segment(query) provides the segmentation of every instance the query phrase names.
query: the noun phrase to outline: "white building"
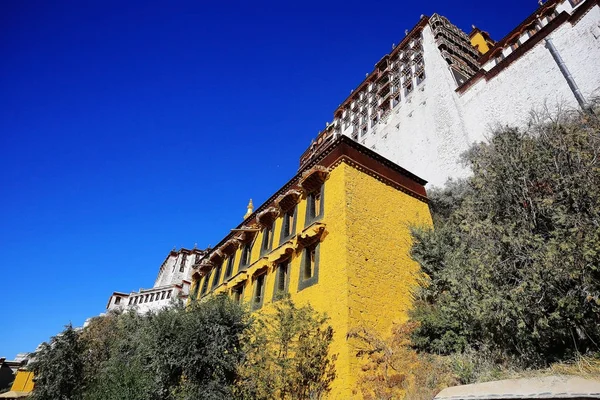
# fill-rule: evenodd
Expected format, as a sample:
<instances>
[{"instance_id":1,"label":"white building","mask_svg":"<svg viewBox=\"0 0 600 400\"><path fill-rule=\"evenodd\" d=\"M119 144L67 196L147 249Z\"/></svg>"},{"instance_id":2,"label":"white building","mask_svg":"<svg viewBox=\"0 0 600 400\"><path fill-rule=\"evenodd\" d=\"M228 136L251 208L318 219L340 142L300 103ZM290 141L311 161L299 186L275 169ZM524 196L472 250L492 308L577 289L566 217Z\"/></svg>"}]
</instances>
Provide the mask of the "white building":
<instances>
[{"instance_id":1,"label":"white building","mask_svg":"<svg viewBox=\"0 0 600 400\"><path fill-rule=\"evenodd\" d=\"M119 292L115 292L111 295L106 308L108 311L118 309L124 310L135 308L138 312L143 313L150 311L154 311L169 305L172 299L177 298L181 298L185 300L189 294L190 285L193 266L206 252L195 248L191 250L183 248L178 251L172 250L162 264L159 271L158 275L152 288L137 291L128 293Z\"/></svg>"},{"instance_id":2,"label":"white building","mask_svg":"<svg viewBox=\"0 0 600 400\"><path fill-rule=\"evenodd\" d=\"M590 99L600 96L600 3L596 0L549 0L505 37L481 55L472 44L470 36L436 13L431 17L422 16L419 22L393 50L376 64L375 68L334 113L334 119L301 157L301 166L338 134L347 135L437 186L443 185L448 177L465 177L469 172L460 162L460 156L472 143L482 141L498 124L522 126L529 121L531 111L560 106L575 109L585 105Z\"/></svg>"}]
</instances>

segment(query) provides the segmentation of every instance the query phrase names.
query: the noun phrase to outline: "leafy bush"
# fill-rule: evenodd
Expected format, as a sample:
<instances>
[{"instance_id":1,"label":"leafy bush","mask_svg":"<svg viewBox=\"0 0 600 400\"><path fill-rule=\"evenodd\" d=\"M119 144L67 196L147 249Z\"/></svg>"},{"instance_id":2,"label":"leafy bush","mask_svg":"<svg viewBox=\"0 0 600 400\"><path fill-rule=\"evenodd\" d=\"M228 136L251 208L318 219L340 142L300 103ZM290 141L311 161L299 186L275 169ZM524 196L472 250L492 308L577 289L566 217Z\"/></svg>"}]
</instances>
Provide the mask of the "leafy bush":
<instances>
[{"instance_id":1,"label":"leafy bush","mask_svg":"<svg viewBox=\"0 0 600 400\"><path fill-rule=\"evenodd\" d=\"M412 337L415 347L429 352L444 354L484 349L498 359L517 359L526 366L546 366L553 362L573 358L578 353L599 351L600 338L600 120L591 114L562 115L531 126L525 131L509 128L498 131L485 143L475 145L464 157L474 173L470 178L449 184L446 189L433 191L430 196L436 230L415 229L412 254L428 277L416 295L416 306L411 318L420 323Z\"/></svg>"},{"instance_id":2,"label":"leafy bush","mask_svg":"<svg viewBox=\"0 0 600 400\"><path fill-rule=\"evenodd\" d=\"M329 356L329 347L333 339L333 329L326 324L328 319L325 315L319 314L309 305L298 307L287 297L274 304L273 310L267 310L258 316L245 346L248 359L242 366L236 394L242 399L320 399L329 392L331 383L335 377L335 355Z\"/></svg>"},{"instance_id":3,"label":"leafy bush","mask_svg":"<svg viewBox=\"0 0 600 400\"><path fill-rule=\"evenodd\" d=\"M276 304L272 314L264 316L254 323L246 309L221 294L201 303L193 302L187 307L174 303L171 308L141 315L134 312L113 313L93 319L84 330L76 330L69 326L41 348L32 367L36 380L33 396L37 400L195 400L199 399L262 398L300 399L319 398L328 391L335 374L332 359L328 353L333 331L326 323L327 318L317 313L309 306L297 308L288 298Z\"/></svg>"}]
</instances>

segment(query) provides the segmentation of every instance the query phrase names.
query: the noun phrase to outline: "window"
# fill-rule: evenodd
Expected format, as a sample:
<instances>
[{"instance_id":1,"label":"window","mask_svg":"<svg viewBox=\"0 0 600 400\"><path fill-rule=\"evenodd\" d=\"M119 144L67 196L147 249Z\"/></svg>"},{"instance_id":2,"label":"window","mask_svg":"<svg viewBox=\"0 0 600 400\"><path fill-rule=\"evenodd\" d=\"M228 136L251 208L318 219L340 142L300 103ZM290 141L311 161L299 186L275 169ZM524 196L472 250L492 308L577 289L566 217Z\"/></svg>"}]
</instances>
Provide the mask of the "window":
<instances>
[{"instance_id":1,"label":"window","mask_svg":"<svg viewBox=\"0 0 600 400\"><path fill-rule=\"evenodd\" d=\"M168 291L167 294L167 299L171 298L172 291Z\"/></svg>"},{"instance_id":2,"label":"window","mask_svg":"<svg viewBox=\"0 0 600 400\"><path fill-rule=\"evenodd\" d=\"M306 227L313 222L322 218L324 210L324 204L323 200L324 194L324 185L321 185L321 187L314 191L310 193L307 198Z\"/></svg>"},{"instance_id":3,"label":"window","mask_svg":"<svg viewBox=\"0 0 600 400\"><path fill-rule=\"evenodd\" d=\"M235 252L230 255L229 255L227 259L227 263L225 273L225 279L230 277L232 275L234 263L235 256Z\"/></svg>"},{"instance_id":4,"label":"window","mask_svg":"<svg viewBox=\"0 0 600 400\"><path fill-rule=\"evenodd\" d=\"M255 310L261 308L263 304L266 273L257 276L255 282L254 294L252 304L252 309Z\"/></svg>"},{"instance_id":5,"label":"window","mask_svg":"<svg viewBox=\"0 0 600 400\"><path fill-rule=\"evenodd\" d=\"M405 90L405 96L412 92L413 89L412 80L406 85Z\"/></svg>"},{"instance_id":6,"label":"window","mask_svg":"<svg viewBox=\"0 0 600 400\"><path fill-rule=\"evenodd\" d=\"M197 296L198 292L200 284L200 280L198 280L196 289L196 294ZM164 300L166 295L166 292L162 292L161 300Z\"/></svg>"},{"instance_id":7,"label":"window","mask_svg":"<svg viewBox=\"0 0 600 400\"><path fill-rule=\"evenodd\" d=\"M293 207L292 209L284 213L282 220L282 227L280 243L282 243L287 240L295 233L296 225L296 211L297 207Z\"/></svg>"},{"instance_id":8,"label":"window","mask_svg":"<svg viewBox=\"0 0 600 400\"><path fill-rule=\"evenodd\" d=\"M417 85L421 84L425 79L425 73L426 72L422 71L417 74Z\"/></svg>"},{"instance_id":9,"label":"window","mask_svg":"<svg viewBox=\"0 0 600 400\"><path fill-rule=\"evenodd\" d=\"M574 7L581 3L584 0L569 0L572 7Z\"/></svg>"},{"instance_id":10,"label":"window","mask_svg":"<svg viewBox=\"0 0 600 400\"><path fill-rule=\"evenodd\" d=\"M244 285L243 283L238 285L232 289L233 300L238 304L241 304L243 300L243 293Z\"/></svg>"},{"instance_id":11,"label":"window","mask_svg":"<svg viewBox=\"0 0 600 400\"><path fill-rule=\"evenodd\" d=\"M198 279L196 282L192 296L192 299L197 299L199 294L201 283L201 279ZM165 296L165 292L163 292L162 298L164 299Z\"/></svg>"},{"instance_id":12,"label":"window","mask_svg":"<svg viewBox=\"0 0 600 400\"><path fill-rule=\"evenodd\" d=\"M241 253L240 264L239 269L241 270L245 267L249 265L251 256L252 242L247 242L243 244Z\"/></svg>"},{"instance_id":13,"label":"window","mask_svg":"<svg viewBox=\"0 0 600 400\"><path fill-rule=\"evenodd\" d=\"M144 303L147 303L149 300L149 295L145 295L145 298Z\"/></svg>"},{"instance_id":14,"label":"window","mask_svg":"<svg viewBox=\"0 0 600 400\"><path fill-rule=\"evenodd\" d=\"M204 278L204 279L201 292L201 296L205 295L208 289L208 283L210 275L211 274L207 274Z\"/></svg>"},{"instance_id":15,"label":"window","mask_svg":"<svg viewBox=\"0 0 600 400\"><path fill-rule=\"evenodd\" d=\"M128 304L128 305L132 305L134 299L132 298L130 298Z\"/></svg>"},{"instance_id":16,"label":"window","mask_svg":"<svg viewBox=\"0 0 600 400\"><path fill-rule=\"evenodd\" d=\"M298 291L316 284L318 282L319 260L319 255L320 243L318 242L304 248L301 263Z\"/></svg>"},{"instance_id":17,"label":"window","mask_svg":"<svg viewBox=\"0 0 600 400\"><path fill-rule=\"evenodd\" d=\"M281 263L277 265L276 279L273 296L273 301L279 300L286 294L288 290L289 274L289 260Z\"/></svg>"},{"instance_id":18,"label":"window","mask_svg":"<svg viewBox=\"0 0 600 400\"><path fill-rule=\"evenodd\" d=\"M119 305L121 301L121 298L120 297L116 297L115 300L114 304L117 305Z\"/></svg>"},{"instance_id":19,"label":"window","mask_svg":"<svg viewBox=\"0 0 600 400\"><path fill-rule=\"evenodd\" d=\"M263 232L261 248L261 255L265 254L272 249L272 241L273 237L272 226L269 227L265 228L264 227Z\"/></svg>"},{"instance_id":20,"label":"window","mask_svg":"<svg viewBox=\"0 0 600 400\"><path fill-rule=\"evenodd\" d=\"M154 293L150 295L150 300L148 301L153 302L154 300Z\"/></svg>"},{"instance_id":21,"label":"window","mask_svg":"<svg viewBox=\"0 0 600 400\"><path fill-rule=\"evenodd\" d=\"M219 264L215 269L214 277L213 278L212 286L213 290L216 286L218 286L220 279L222 267L222 264Z\"/></svg>"},{"instance_id":22,"label":"window","mask_svg":"<svg viewBox=\"0 0 600 400\"><path fill-rule=\"evenodd\" d=\"M185 265L187 260L187 254L183 254L182 257L182 258L179 271L182 272L184 272Z\"/></svg>"}]
</instances>

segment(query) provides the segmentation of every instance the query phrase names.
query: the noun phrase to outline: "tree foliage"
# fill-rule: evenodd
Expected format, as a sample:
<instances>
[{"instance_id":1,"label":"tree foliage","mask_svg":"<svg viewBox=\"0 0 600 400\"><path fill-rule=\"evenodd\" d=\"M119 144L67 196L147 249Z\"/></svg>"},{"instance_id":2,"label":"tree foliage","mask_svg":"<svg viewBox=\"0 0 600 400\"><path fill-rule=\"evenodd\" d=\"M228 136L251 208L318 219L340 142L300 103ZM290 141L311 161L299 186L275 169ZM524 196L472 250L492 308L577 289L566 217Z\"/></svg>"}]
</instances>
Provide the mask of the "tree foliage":
<instances>
[{"instance_id":1,"label":"tree foliage","mask_svg":"<svg viewBox=\"0 0 600 400\"><path fill-rule=\"evenodd\" d=\"M329 347L333 339L333 329L326 324L328 319L325 315L319 314L309 305L298 307L287 297L274 304L274 309L260 315L253 327L249 339L246 343L247 362L242 365L237 392L238 397L242 399L288 399L292 400L319 399L329 392L331 383L335 377L334 364L336 357L329 354Z\"/></svg>"},{"instance_id":2,"label":"tree foliage","mask_svg":"<svg viewBox=\"0 0 600 400\"><path fill-rule=\"evenodd\" d=\"M381 333L363 327L354 329L350 332L349 337L353 339L357 356L363 360L361 376L359 376L357 388L364 400L392 400L396 399L413 400L430 400L442 389L457 383L455 376L447 361L441 357L424 353L419 353L412 348L410 337L418 325L414 321L394 326L391 336L382 337Z\"/></svg>"},{"instance_id":3,"label":"tree foliage","mask_svg":"<svg viewBox=\"0 0 600 400\"><path fill-rule=\"evenodd\" d=\"M69 324L62 333L52 338L50 343L43 343L36 355L35 361L30 364L29 368L33 371L36 381L36 388L32 396L33 400L74 400L81 399L85 388L85 383L83 371L83 357L84 349L80 340L80 333Z\"/></svg>"},{"instance_id":4,"label":"tree foliage","mask_svg":"<svg viewBox=\"0 0 600 400\"><path fill-rule=\"evenodd\" d=\"M412 316L420 325L413 334L413 342L419 349L445 354L471 349L484 349L505 358L514 358L528 366L541 366L557 360L567 359L579 352L598 351L600 341L600 123L597 117L587 114L563 114L530 126L527 130L508 128L497 131L488 142L475 145L464 157L474 173L469 179L451 183L443 190L433 191L430 197L436 230L415 229L412 254L428 276L417 296L416 306Z\"/></svg>"},{"instance_id":5,"label":"tree foliage","mask_svg":"<svg viewBox=\"0 0 600 400\"><path fill-rule=\"evenodd\" d=\"M246 384L254 378L244 374L253 370L272 383L266 399L278 392L279 398L308 399L326 392L333 377L333 365L328 353L333 331L325 323L326 319L307 306L298 308L289 300L279 303L274 309L274 319L263 319L256 323L245 308L233 302L224 294L200 303L194 302L186 307L181 304L174 304L169 308L141 315L134 312L112 313L93 319L86 328L77 331L70 326L41 348L32 367L36 377L34 400L210 400L242 398L251 390ZM280 349L277 354L271 353L275 349Z\"/></svg>"}]
</instances>

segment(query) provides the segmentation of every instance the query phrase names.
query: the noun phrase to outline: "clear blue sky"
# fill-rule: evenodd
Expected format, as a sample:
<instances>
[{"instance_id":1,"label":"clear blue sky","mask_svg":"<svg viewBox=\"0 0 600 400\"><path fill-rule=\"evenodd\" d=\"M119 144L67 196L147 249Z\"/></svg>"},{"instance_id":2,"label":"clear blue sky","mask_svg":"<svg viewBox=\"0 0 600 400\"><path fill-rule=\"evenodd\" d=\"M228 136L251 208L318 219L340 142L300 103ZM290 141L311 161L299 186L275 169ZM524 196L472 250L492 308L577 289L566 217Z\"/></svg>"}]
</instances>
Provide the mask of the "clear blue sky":
<instances>
[{"instance_id":1,"label":"clear blue sky","mask_svg":"<svg viewBox=\"0 0 600 400\"><path fill-rule=\"evenodd\" d=\"M468 33L472 23L488 31L498 40L537 7L537 0L472 1L468 0L415 2L399 1L274 2L138 1L5 1L0 2L0 277L2 300L0 307L0 356L13 357L17 352L30 351L71 322L80 326L86 318L101 313L111 292L151 287L161 262L172 248L215 245L241 219L249 197L258 205L295 174L299 156L331 117L334 110L373 66L417 22L421 14L441 13Z\"/></svg>"}]
</instances>

